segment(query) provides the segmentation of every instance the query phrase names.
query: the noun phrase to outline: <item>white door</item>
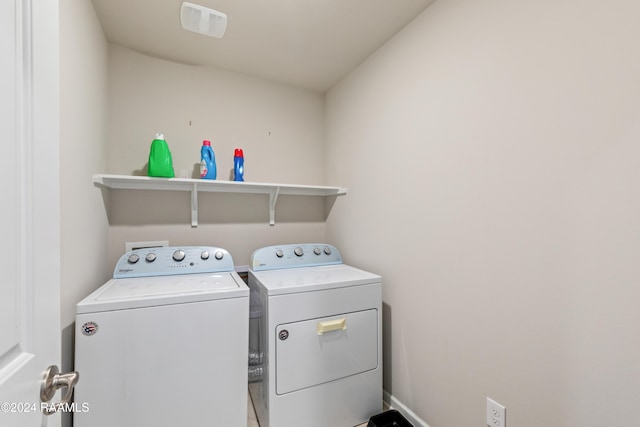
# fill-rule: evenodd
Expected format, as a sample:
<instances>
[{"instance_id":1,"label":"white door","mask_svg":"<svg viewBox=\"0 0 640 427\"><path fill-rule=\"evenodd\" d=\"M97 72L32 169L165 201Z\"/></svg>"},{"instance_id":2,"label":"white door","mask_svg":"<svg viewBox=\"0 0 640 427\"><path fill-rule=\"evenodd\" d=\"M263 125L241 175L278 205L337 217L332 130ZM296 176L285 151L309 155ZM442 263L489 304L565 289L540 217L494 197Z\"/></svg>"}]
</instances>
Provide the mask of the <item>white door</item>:
<instances>
[{"instance_id":1,"label":"white door","mask_svg":"<svg viewBox=\"0 0 640 427\"><path fill-rule=\"evenodd\" d=\"M46 416L41 413L40 388L43 371L50 365L60 365L60 296L59 159L59 96L58 2L54 0L1 0L0 6L0 184L0 427L59 426L60 414ZM60 390L52 401L60 399Z\"/></svg>"}]
</instances>

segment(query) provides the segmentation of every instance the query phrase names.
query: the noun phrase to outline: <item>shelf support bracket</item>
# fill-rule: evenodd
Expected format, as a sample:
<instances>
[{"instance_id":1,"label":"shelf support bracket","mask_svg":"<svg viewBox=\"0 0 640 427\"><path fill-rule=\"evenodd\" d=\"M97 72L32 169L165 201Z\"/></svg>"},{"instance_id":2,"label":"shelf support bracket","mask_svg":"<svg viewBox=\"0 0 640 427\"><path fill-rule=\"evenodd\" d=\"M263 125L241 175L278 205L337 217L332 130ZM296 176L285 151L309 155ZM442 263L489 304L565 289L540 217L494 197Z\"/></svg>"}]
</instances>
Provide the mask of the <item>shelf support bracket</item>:
<instances>
[{"instance_id":1,"label":"shelf support bracket","mask_svg":"<svg viewBox=\"0 0 640 427\"><path fill-rule=\"evenodd\" d=\"M198 196L197 183L193 183L191 191L191 228L198 228Z\"/></svg>"},{"instance_id":2,"label":"shelf support bracket","mask_svg":"<svg viewBox=\"0 0 640 427\"><path fill-rule=\"evenodd\" d=\"M269 223L271 227L275 225L275 208L277 201L278 196L280 191L280 187L276 187L275 192L271 192L269 195L270 197L269 203L270 215L270 219Z\"/></svg>"}]
</instances>

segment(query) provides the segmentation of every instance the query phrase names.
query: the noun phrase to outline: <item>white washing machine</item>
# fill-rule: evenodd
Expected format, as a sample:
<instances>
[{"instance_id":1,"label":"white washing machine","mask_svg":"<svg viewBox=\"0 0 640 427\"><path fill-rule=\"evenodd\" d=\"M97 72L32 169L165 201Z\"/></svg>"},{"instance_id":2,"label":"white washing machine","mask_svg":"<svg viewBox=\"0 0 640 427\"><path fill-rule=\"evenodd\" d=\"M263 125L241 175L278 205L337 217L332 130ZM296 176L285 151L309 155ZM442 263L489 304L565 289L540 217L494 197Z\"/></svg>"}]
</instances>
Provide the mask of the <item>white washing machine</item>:
<instances>
[{"instance_id":1,"label":"white washing machine","mask_svg":"<svg viewBox=\"0 0 640 427\"><path fill-rule=\"evenodd\" d=\"M250 323L250 342L257 343L250 351L250 360L261 361L262 366L249 388L261 427L350 427L366 422L370 417L382 411L382 390L381 277L342 263L341 255L334 246L323 244L299 244L260 248L253 253L249 273L252 319Z\"/></svg>"},{"instance_id":2,"label":"white washing machine","mask_svg":"<svg viewBox=\"0 0 640 427\"><path fill-rule=\"evenodd\" d=\"M75 344L75 369L81 376L73 394L78 407L83 404L85 410L74 413L74 427L120 427L231 426L247 427L247 373L249 289L235 271L232 257L226 250L215 247L165 247L132 251L122 256L116 266L113 278L77 305Z\"/></svg>"}]
</instances>

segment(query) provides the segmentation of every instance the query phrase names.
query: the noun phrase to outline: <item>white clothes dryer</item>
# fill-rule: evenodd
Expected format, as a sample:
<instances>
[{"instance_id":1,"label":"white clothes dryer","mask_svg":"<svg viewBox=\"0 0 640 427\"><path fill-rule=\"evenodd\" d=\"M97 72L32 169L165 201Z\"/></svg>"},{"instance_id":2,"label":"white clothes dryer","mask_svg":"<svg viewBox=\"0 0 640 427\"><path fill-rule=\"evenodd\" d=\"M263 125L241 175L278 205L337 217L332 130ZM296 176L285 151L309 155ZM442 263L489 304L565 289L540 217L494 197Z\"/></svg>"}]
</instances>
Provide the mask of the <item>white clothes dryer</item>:
<instances>
[{"instance_id":1,"label":"white clothes dryer","mask_svg":"<svg viewBox=\"0 0 640 427\"><path fill-rule=\"evenodd\" d=\"M117 263L112 279L77 304L75 343L75 369L81 375L74 394L77 405L85 410L74 413L74 427L135 427L146 426L163 427L211 425L247 427L247 377L249 289L235 271L232 257L226 250L215 247L164 247L127 252Z\"/></svg>"},{"instance_id":2,"label":"white clothes dryer","mask_svg":"<svg viewBox=\"0 0 640 427\"><path fill-rule=\"evenodd\" d=\"M381 276L343 264L339 251L333 246L325 244L300 244L267 247L256 250L252 255L249 276L252 318L250 325L250 342L257 343L257 348L250 349L250 360L261 361L260 377L248 386L261 427L350 427L366 422L370 417L382 411L382 391Z\"/></svg>"}]
</instances>

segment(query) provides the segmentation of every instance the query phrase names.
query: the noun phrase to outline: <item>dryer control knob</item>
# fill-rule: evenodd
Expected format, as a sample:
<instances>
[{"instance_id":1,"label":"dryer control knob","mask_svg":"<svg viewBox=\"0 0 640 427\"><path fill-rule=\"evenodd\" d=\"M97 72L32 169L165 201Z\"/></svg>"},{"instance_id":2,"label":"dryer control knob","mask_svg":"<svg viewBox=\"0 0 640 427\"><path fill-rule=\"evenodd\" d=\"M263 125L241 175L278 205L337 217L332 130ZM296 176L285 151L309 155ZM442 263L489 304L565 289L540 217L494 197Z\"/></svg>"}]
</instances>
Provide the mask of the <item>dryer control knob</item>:
<instances>
[{"instance_id":1,"label":"dryer control knob","mask_svg":"<svg viewBox=\"0 0 640 427\"><path fill-rule=\"evenodd\" d=\"M321 253L321 252L320 248L316 248L318 247L314 248L314 254L316 255L320 255Z\"/></svg>"},{"instance_id":2,"label":"dryer control knob","mask_svg":"<svg viewBox=\"0 0 640 427\"><path fill-rule=\"evenodd\" d=\"M301 257L304 253L303 249L300 247L296 247L294 250L295 255L299 257Z\"/></svg>"},{"instance_id":3,"label":"dryer control knob","mask_svg":"<svg viewBox=\"0 0 640 427\"><path fill-rule=\"evenodd\" d=\"M157 257L155 253L148 253L145 258L146 261L150 263L154 262L155 261Z\"/></svg>"},{"instance_id":4,"label":"dryer control knob","mask_svg":"<svg viewBox=\"0 0 640 427\"><path fill-rule=\"evenodd\" d=\"M131 254L128 258L128 263L130 264L134 264L138 262L139 260L139 256L136 254Z\"/></svg>"},{"instance_id":5,"label":"dryer control knob","mask_svg":"<svg viewBox=\"0 0 640 427\"><path fill-rule=\"evenodd\" d=\"M331 255L332 252L330 248L329 247L325 247L324 252L327 255Z\"/></svg>"},{"instance_id":6,"label":"dryer control knob","mask_svg":"<svg viewBox=\"0 0 640 427\"><path fill-rule=\"evenodd\" d=\"M277 249L279 250L276 250L276 255L278 258L282 258L284 255L283 251L281 249Z\"/></svg>"},{"instance_id":7,"label":"dryer control knob","mask_svg":"<svg viewBox=\"0 0 640 427\"><path fill-rule=\"evenodd\" d=\"M210 256L209 252L207 251L203 251L201 254L201 259L204 260L208 260Z\"/></svg>"},{"instance_id":8,"label":"dryer control knob","mask_svg":"<svg viewBox=\"0 0 640 427\"><path fill-rule=\"evenodd\" d=\"M214 256L217 260L221 260L224 256L223 252L219 251L217 251Z\"/></svg>"},{"instance_id":9,"label":"dryer control knob","mask_svg":"<svg viewBox=\"0 0 640 427\"><path fill-rule=\"evenodd\" d=\"M183 261L186 255L184 251L182 250L176 250L173 254L173 259L178 262Z\"/></svg>"}]
</instances>

